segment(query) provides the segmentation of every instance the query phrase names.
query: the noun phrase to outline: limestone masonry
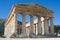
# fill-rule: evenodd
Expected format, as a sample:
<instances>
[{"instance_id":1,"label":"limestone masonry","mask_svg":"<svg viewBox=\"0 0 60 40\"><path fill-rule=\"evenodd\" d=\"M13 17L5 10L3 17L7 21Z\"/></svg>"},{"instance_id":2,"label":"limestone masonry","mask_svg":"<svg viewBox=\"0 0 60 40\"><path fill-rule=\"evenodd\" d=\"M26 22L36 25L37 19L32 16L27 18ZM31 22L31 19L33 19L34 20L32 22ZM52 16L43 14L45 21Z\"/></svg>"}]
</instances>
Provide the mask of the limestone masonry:
<instances>
[{"instance_id":1,"label":"limestone masonry","mask_svg":"<svg viewBox=\"0 0 60 40\"><path fill-rule=\"evenodd\" d=\"M22 38L29 37L33 37L31 38L35 37L39 37L44 36L54 35L54 28L53 24L54 26L53 21L53 12L50 10L49 10L46 8L40 5L36 4L17 4L13 6L11 11L10 12L10 13L5 23L5 29L4 36L8 38L13 37L13 38L16 37ZM17 20L17 14L21 14L22 16L22 25L18 25ZM29 15L30 17L30 22L28 23L26 23L26 15ZM35 21L34 18L32 17L37 16L37 19ZM50 26L50 30L49 28ZM18 30L17 31L17 29L18 29Z\"/></svg>"}]
</instances>

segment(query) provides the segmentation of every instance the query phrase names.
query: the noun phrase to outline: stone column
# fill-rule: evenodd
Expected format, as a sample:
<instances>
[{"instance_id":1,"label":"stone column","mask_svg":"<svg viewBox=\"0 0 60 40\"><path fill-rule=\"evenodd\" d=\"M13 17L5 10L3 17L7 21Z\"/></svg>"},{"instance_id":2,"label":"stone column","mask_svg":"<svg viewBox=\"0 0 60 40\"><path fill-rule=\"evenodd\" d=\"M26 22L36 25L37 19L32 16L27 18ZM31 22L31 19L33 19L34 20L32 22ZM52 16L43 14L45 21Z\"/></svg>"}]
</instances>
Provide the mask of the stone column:
<instances>
[{"instance_id":1,"label":"stone column","mask_svg":"<svg viewBox=\"0 0 60 40\"><path fill-rule=\"evenodd\" d=\"M34 30L33 32L34 28L33 26L34 24L34 20L33 15L30 15L30 36L33 36L34 32L33 34Z\"/></svg>"},{"instance_id":2,"label":"stone column","mask_svg":"<svg viewBox=\"0 0 60 40\"><path fill-rule=\"evenodd\" d=\"M45 35L49 35L49 31L48 24L47 17L44 17L44 21L45 31Z\"/></svg>"},{"instance_id":3,"label":"stone column","mask_svg":"<svg viewBox=\"0 0 60 40\"><path fill-rule=\"evenodd\" d=\"M36 24L34 24L34 34L36 34Z\"/></svg>"},{"instance_id":4,"label":"stone column","mask_svg":"<svg viewBox=\"0 0 60 40\"><path fill-rule=\"evenodd\" d=\"M26 35L26 15L24 14L22 14L22 34L24 38Z\"/></svg>"},{"instance_id":5,"label":"stone column","mask_svg":"<svg viewBox=\"0 0 60 40\"><path fill-rule=\"evenodd\" d=\"M41 17L38 16L38 26L37 24L38 28L38 35L42 34L41 33Z\"/></svg>"},{"instance_id":6,"label":"stone column","mask_svg":"<svg viewBox=\"0 0 60 40\"><path fill-rule=\"evenodd\" d=\"M17 35L17 15L18 14L14 13L14 21L13 19L14 22L15 32Z\"/></svg>"},{"instance_id":7,"label":"stone column","mask_svg":"<svg viewBox=\"0 0 60 40\"><path fill-rule=\"evenodd\" d=\"M36 23L36 35L38 35L38 25L37 27L38 23Z\"/></svg>"},{"instance_id":8,"label":"stone column","mask_svg":"<svg viewBox=\"0 0 60 40\"><path fill-rule=\"evenodd\" d=\"M47 23L49 35L50 33L50 28L49 30L50 26L49 28L50 23L49 25L49 19L47 19Z\"/></svg>"},{"instance_id":9,"label":"stone column","mask_svg":"<svg viewBox=\"0 0 60 40\"><path fill-rule=\"evenodd\" d=\"M51 16L50 21L50 31L53 36L54 33L54 29L53 18Z\"/></svg>"},{"instance_id":10,"label":"stone column","mask_svg":"<svg viewBox=\"0 0 60 40\"><path fill-rule=\"evenodd\" d=\"M46 34L45 33L44 21L42 21L42 35Z\"/></svg>"}]
</instances>

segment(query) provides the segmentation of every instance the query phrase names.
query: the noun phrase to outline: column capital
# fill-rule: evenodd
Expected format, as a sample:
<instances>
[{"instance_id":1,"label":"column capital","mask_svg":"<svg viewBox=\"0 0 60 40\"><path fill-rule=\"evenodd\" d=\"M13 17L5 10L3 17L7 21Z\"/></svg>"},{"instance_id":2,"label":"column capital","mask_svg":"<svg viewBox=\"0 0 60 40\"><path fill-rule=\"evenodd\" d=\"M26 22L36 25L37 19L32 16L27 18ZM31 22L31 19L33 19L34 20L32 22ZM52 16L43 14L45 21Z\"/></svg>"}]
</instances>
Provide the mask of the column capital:
<instances>
[{"instance_id":1,"label":"column capital","mask_svg":"<svg viewBox=\"0 0 60 40\"><path fill-rule=\"evenodd\" d=\"M48 20L47 17L44 17L43 23L44 22L46 22Z\"/></svg>"},{"instance_id":2,"label":"column capital","mask_svg":"<svg viewBox=\"0 0 60 40\"><path fill-rule=\"evenodd\" d=\"M22 14L22 16L26 16L26 14Z\"/></svg>"},{"instance_id":3,"label":"column capital","mask_svg":"<svg viewBox=\"0 0 60 40\"><path fill-rule=\"evenodd\" d=\"M17 13L14 13L13 16L17 16Z\"/></svg>"},{"instance_id":4,"label":"column capital","mask_svg":"<svg viewBox=\"0 0 60 40\"><path fill-rule=\"evenodd\" d=\"M46 15L44 18L47 19Z\"/></svg>"},{"instance_id":5,"label":"column capital","mask_svg":"<svg viewBox=\"0 0 60 40\"><path fill-rule=\"evenodd\" d=\"M55 17L49 17L49 19L53 19Z\"/></svg>"},{"instance_id":6,"label":"column capital","mask_svg":"<svg viewBox=\"0 0 60 40\"><path fill-rule=\"evenodd\" d=\"M39 18L41 18L41 16L36 16Z\"/></svg>"},{"instance_id":7,"label":"column capital","mask_svg":"<svg viewBox=\"0 0 60 40\"><path fill-rule=\"evenodd\" d=\"M31 15L29 16L33 16L35 15Z\"/></svg>"}]
</instances>

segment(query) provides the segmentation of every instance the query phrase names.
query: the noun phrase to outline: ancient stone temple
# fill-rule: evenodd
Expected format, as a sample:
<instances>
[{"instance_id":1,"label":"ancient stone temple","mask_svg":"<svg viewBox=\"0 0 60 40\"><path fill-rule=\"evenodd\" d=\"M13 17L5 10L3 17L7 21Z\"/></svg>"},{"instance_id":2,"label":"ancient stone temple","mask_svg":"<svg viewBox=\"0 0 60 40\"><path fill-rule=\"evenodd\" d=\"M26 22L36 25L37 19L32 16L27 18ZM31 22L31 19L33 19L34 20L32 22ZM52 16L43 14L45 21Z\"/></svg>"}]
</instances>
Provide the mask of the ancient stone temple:
<instances>
[{"instance_id":1,"label":"ancient stone temple","mask_svg":"<svg viewBox=\"0 0 60 40\"><path fill-rule=\"evenodd\" d=\"M5 29L4 36L8 38L13 37L13 38L16 37L22 38L23 36L23 38L28 37L33 37L31 38L36 37L45 36L54 35L54 28L53 24L54 26L53 21L53 12L50 10L49 10L46 8L40 5L36 4L17 4L13 6L11 11L10 12L10 13L5 23ZM17 14L21 14L22 16L22 24L20 26L18 23L17 18ZM26 23L26 15L29 15L30 17L30 22L28 23ZM36 16L39 18L35 20L34 21L33 17ZM18 26L19 26L19 27L18 28Z\"/></svg>"}]
</instances>

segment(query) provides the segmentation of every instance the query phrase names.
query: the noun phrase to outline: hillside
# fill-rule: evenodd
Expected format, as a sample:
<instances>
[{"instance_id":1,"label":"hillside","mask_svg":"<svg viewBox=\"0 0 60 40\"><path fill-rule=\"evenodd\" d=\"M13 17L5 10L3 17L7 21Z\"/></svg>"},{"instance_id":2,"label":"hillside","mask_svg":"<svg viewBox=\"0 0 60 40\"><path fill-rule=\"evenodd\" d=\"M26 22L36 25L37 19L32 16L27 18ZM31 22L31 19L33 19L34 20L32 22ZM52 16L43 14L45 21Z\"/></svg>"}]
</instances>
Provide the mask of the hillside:
<instances>
[{"instance_id":1,"label":"hillside","mask_svg":"<svg viewBox=\"0 0 60 40\"><path fill-rule=\"evenodd\" d=\"M4 27L5 19L0 19L0 36L4 34Z\"/></svg>"}]
</instances>

